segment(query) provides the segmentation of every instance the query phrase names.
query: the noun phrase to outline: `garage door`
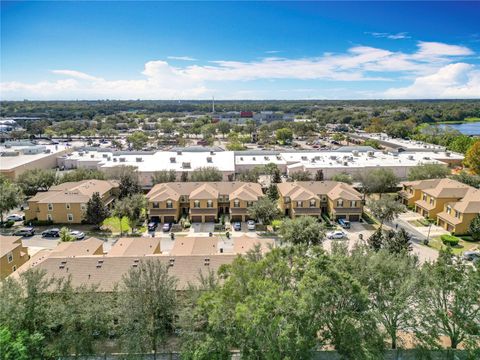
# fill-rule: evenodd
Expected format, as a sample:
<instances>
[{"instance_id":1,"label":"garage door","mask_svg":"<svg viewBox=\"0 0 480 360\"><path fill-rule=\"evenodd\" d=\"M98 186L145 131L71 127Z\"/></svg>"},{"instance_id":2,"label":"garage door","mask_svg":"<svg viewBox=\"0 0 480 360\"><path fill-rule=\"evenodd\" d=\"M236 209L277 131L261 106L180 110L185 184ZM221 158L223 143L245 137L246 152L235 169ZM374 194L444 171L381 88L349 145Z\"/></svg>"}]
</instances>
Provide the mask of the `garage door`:
<instances>
[{"instance_id":1,"label":"garage door","mask_svg":"<svg viewBox=\"0 0 480 360\"><path fill-rule=\"evenodd\" d=\"M235 222L242 221L242 219L241 215L232 215L230 220L231 222Z\"/></svg>"},{"instance_id":2,"label":"garage door","mask_svg":"<svg viewBox=\"0 0 480 360\"><path fill-rule=\"evenodd\" d=\"M359 215L350 215L349 218L350 221L359 221L360 217Z\"/></svg>"},{"instance_id":3,"label":"garage door","mask_svg":"<svg viewBox=\"0 0 480 360\"><path fill-rule=\"evenodd\" d=\"M214 222L215 220L215 216L205 216L205 222Z\"/></svg>"},{"instance_id":4,"label":"garage door","mask_svg":"<svg viewBox=\"0 0 480 360\"><path fill-rule=\"evenodd\" d=\"M158 223L160 222L160 220L159 216L151 216L150 219L151 222L155 222Z\"/></svg>"},{"instance_id":5,"label":"garage door","mask_svg":"<svg viewBox=\"0 0 480 360\"><path fill-rule=\"evenodd\" d=\"M202 217L200 216L192 216L191 218L191 222L202 222Z\"/></svg>"},{"instance_id":6,"label":"garage door","mask_svg":"<svg viewBox=\"0 0 480 360\"><path fill-rule=\"evenodd\" d=\"M336 215L336 219L338 220L339 219L346 219L346 215Z\"/></svg>"},{"instance_id":7,"label":"garage door","mask_svg":"<svg viewBox=\"0 0 480 360\"><path fill-rule=\"evenodd\" d=\"M170 223L174 222L174 218L175 220L174 216L164 216L164 222L166 223Z\"/></svg>"}]
</instances>

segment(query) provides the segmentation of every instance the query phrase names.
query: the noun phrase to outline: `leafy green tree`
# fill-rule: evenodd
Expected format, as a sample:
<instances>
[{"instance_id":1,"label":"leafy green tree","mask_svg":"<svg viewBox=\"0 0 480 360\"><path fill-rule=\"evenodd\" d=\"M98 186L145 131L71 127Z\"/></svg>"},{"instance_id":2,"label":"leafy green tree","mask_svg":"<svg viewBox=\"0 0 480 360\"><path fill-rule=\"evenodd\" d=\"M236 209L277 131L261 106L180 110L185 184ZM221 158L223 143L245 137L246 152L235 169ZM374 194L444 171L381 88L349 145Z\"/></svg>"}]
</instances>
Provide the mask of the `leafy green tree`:
<instances>
[{"instance_id":1,"label":"leafy green tree","mask_svg":"<svg viewBox=\"0 0 480 360\"><path fill-rule=\"evenodd\" d=\"M480 314L480 276L474 268L454 258L452 254L448 251L442 251L436 262L424 264L421 274L421 285L418 292L419 299L417 315L416 337L429 347L439 347L438 339L441 334L446 335L450 340L450 347L455 350L461 342L480 333L480 325L478 321Z\"/></svg>"},{"instance_id":2,"label":"leafy green tree","mask_svg":"<svg viewBox=\"0 0 480 360\"><path fill-rule=\"evenodd\" d=\"M465 154L473 143L475 142L474 138L466 135L461 135L456 137L452 140L452 142L448 145L448 149L452 151Z\"/></svg>"},{"instance_id":3,"label":"leafy green tree","mask_svg":"<svg viewBox=\"0 0 480 360\"><path fill-rule=\"evenodd\" d=\"M267 197L273 201L277 201L279 197L279 194L277 186L275 183L272 183L268 188L266 193Z\"/></svg>"},{"instance_id":4,"label":"leafy green tree","mask_svg":"<svg viewBox=\"0 0 480 360\"><path fill-rule=\"evenodd\" d=\"M173 170L162 170L154 172L153 176L152 177L152 182L155 186L155 184L171 182L175 182L176 178L176 175L175 170L171 169Z\"/></svg>"},{"instance_id":5,"label":"leafy green tree","mask_svg":"<svg viewBox=\"0 0 480 360\"><path fill-rule=\"evenodd\" d=\"M130 269L123 279L119 294L120 298L119 325L121 332L121 339L124 349L130 353L141 352L151 352L155 354L166 345L167 339L174 331L174 321L177 304L176 291L176 279L168 274L168 266L157 260L140 261L137 266Z\"/></svg>"},{"instance_id":6,"label":"leafy green tree","mask_svg":"<svg viewBox=\"0 0 480 360\"><path fill-rule=\"evenodd\" d=\"M285 219L280 227L280 231L279 232L283 240L288 243L296 245L297 244L317 245L321 244L325 236L325 230L321 223L316 218L308 216L304 216L293 219Z\"/></svg>"},{"instance_id":7,"label":"leafy green tree","mask_svg":"<svg viewBox=\"0 0 480 360\"><path fill-rule=\"evenodd\" d=\"M350 185L353 183L353 179L352 176L346 173L341 173L334 175L331 180L334 181L342 182Z\"/></svg>"},{"instance_id":8,"label":"leafy green tree","mask_svg":"<svg viewBox=\"0 0 480 360\"><path fill-rule=\"evenodd\" d=\"M187 182L188 180L188 172L182 172L180 180L182 182Z\"/></svg>"},{"instance_id":9,"label":"leafy green tree","mask_svg":"<svg viewBox=\"0 0 480 360\"><path fill-rule=\"evenodd\" d=\"M381 198L382 194L392 190L397 186L399 180L393 172L392 170L380 168L370 171L361 173L357 175L357 180L361 182L362 186L362 191L364 195L368 194L379 193Z\"/></svg>"},{"instance_id":10,"label":"leafy green tree","mask_svg":"<svg viewBox=\"0 0 480 360\"><path fill-rule=\"evenodd\" d=\"M119 183L119 197L122 198L128 196L132 194L141 193L142 189L139 183L138 173L136 168L132 166L119 166L111 173L110 177L118 181Z\"/></svg>"},{"instance_id":11,"label":"leafy green tree","mask_svg":"<svg viewBox=\"0 0 480 360\"><path fill-rule=\"evenodd\" d=\"M469 174L469 173L465 171L461 171L461 172L452 176L451 178L455 180L463 183L476 188L480 188L480 176L478 175Z\"/></svg>"},{"instance_id":12,"label":"leafy green tree","mask_svg":"<svg viewBox=\"0 0 480 360\"><path fill-rule=\"evenodd\" d=\"M119 219L121 228L122 218L126 217L128 219L130 227L134 230L137 224L144 221L144 211L146 204L145 198L143 194L133 194L117 201L113 211L113 215Z\"/></svg>"},{"instance_id":13,"label":"leafy green tree","mask_svg":"<svg viewBox=\"0 0 480 360\"><path fill-rule=\"evenodd\" d=\"M391 253L396 254L400 254L412 251L411 238L410 234L403 228L401 228L397 231L389 230L384 235L384 249Z\"/></svg>"},{"instance_id":14,"label":"leafy green tree","mask_svg":"<svg viewBox=\"0 0 480 360\"><path fill-rule=\"evenodd\" d=\"M104 205L99 193L95 191L92 196L87 203L87 208L85 214L85 220L87 223L96 225L98 227L102 224L104 220L108 217L110 213L108 207Z\"/></svg>"},{"instance_id":15,"label":"leafy green tree","mask_svg":"<svg viewBox=\"0 0 480 360\"><path fill-rule=\"evenodd\" d=\"M310 181L312 180L311 175L309 172L305 171L295 171L297 172L289 173L289 181Z\"/></svg>"},{"instance_id":16,"label":"leafy green tree","mask_svg":"<svg viewBox=\"0 0 480 360\"><path fill-rule=\"evenodd\" d=\"M239 181L248 182L258 182L259 178L261 174L261 168L257 166L252 169L247 169L240 172L238 174L235 178Z\"/></svg>"},{"instance_id":17,"label":"leafy green tree","mask_svg":"<svg viewBox=\"0 0 480 360\"><path fill-rule=\"evenodd\" d=\"M132 134L128 136L127 137L126 139L128 144L135 150L140 150L146 146L148 142L148 137L144 132L140 131L137 131Z\"/></svg>"},{"instance_id":18,"label":"leafy green tree","mask_svg":"<svg viewBox=\"0 0 480 360\"><path fill-rule=\"evenodd\" d=\"M375 251L379 251L382 248L383 244L383 239L384 241L382 230L383 229L379 228L367 239L367 242L370 248Z\"/></svg>"},{"instance_id":19,"label":"leafy green tree","mask_svg":"<svg viewBox=\"0 0 480 360\"><path fill-rule=\"evenodd\" d=\"M411 168L408 174L408 178L410 181L419 180L445 178L452 173L445 165L439 164L423 164L418 166Z\"/></svg>"},{"instance_id":20,"label":"leafy green tree","mask_svg":"<svg viewBox=\"0 0 480 360\"><path fill-rule=\"evenodd\" d=\"M382 229L384 223L393 221L402 213L406 211L405 206L397 201L391 197L387 197L377 200L372 200L368 202L368 207L373 216L380 221L380 229Z\"/></svg>"},{"instance_id":21,"label":"leafy green tree","mask_svg":"<svg viewBox=\"0 0 480 360\"><path fill-rule=\"evenodd\" d=\"M315 175L315 179L313 180L318 181L322 181L324 180L324 176L323 169L322 171L321 169L317 171Z\"/></svg>"},{"instance_id":22,"label":"leafy green tree","mask_svg":"<svg viewBox=\"0 0 480 360\"><path fill-rule=\"evenodd\" d=\"M60 230L60 240L63 242L68 242L75 241L75 237L70 234L70 229L66 227L62 227Z\"/></svg>"},{"instance_id":23,"label":"leafy green tree","mask_svg":"<svg viewBox=\"0 0 480 360\"><path fill-rule=\"evenodd\" d=\"M62 175L58 177L56 183L58 184L68 182L76 182L84 180L93 180L91 179L104 180L105 178L105 174L99 170L83 168L79 168L74 170L62 173Z\"/></svg>"},{"instance_id":24,"label":"leafy green tree","mask_svg":"<svg viewBox=\"0 0 480 360\"><path fill-rule=\"evenodd\" d=\"M7 213L21 204L23 200L23 196L21 188L17 185L11 182L7 179L0 175L0 220L3 224L3 217L4 213Z\"/></svg>"},{"instance_id":25,"label":"leafy green tree","mask_svg":"<svg viewBox=\"0 0 480 360\"><path fill-rule=\"evenodd\" d=\"M283 128L276 130L275 135L278 142L283 144L291 142L293 139L293 132L291 129L287 128Z\"/></svg>"},{"instance_id":26,"label":"leafy green tree","mask_svg":"<svg viewBox=\"0 0 480 360\"><path fill-rule=\"evenodd\" d=\"M227 122L226 121L222 121L217 124L217 128L218 130L222 135L225 139L225 135L229 133L231 129L231 125Z\"/></svg>"},{"instance_id":27,"label":"leafy green tree","mask_svg":"<svg viewBox=\"0 0 480 360\"><path fill-rule=\"evenodd\" d=\"M42 344L44 339L41 333L36 333L29 335L25 332L18 332L15 337L7 327L0 327L0 349L3 360L41 360L39 356L32 357L32 354L29 355L28 348L39 348Z\"/></svg>"},{"instance_id":28,"label":"leafy green tree","mask_svg":"<svg viewBox=\"0 0 480 360\"><path fill-rule=\"evenodd\" d=\"M476 241L480 240L480 214L478 214L471 222L469 226L469 232L473 239Z\"/></svg>"},{"instance_id":29,"label":"leafy green tree","mask_svg":"<svg viewBox=\"0 0 480 360\"><path fill-rule=\"evenodd\" d=\"M209 182L222 181L223 176L221 172L215 167L202 167L195 170L190 173L190 181L195 182Z\"/></svg>"},{"instance_id":30,"label":"leafy green tree","mask_svg":"<svg viewBox=\"0 0 480 360\"><path fill-rule=\"evenodd\" d=\"M375 149L380 149L380 143L376 140L372 139L368 139L364 141L363 146L369 146Z\"/></svg>"},{"instance_id":31,"label":"leafy green tree","mask_svg":"<svg viewBox=\"0 0 480 360\"><path fill-rule=\"evenodd\" d=\"M271 176L271 182L277 184L282 182L280 171L278 168Z\"/></svg>"},{"instance_id":32,"label":"leafy green tree","mask_svg":"<svg viewBox=\"0 0 480 360\"><path fill-rule=\"evenodd\" d=\"M35 195L38 191L48 191L50 187L54 185L56 181L56 174L55 170L45 169L31 169L33 170L28 170L19 175L17 182L23 191L27 196L31 196Z\"/></svg>"},{"instance_id":33,"label":"leafy green tree","mask_svg":"<svg viewBox=\"0 0 480 360\"><path fill-rule=\"evenodd\" d=\"M262 197L250 207L247 210L248 216L264 224L270 224L272 220L273 220L279 216L279 211L278 206L276 201L273 201L267 197Z\"/></svg>"},{"instance_id":34,"label":"leafy green tree","mask_svg":"<svg viewBox=\"0 0 480 360\"><path fill-rule=\"evenodd\" d=\"M466 154L464 162L470 169L478 175L480 175L480 140L476 140L476 142L471 145Z\"/></svg>"}]
</instances>

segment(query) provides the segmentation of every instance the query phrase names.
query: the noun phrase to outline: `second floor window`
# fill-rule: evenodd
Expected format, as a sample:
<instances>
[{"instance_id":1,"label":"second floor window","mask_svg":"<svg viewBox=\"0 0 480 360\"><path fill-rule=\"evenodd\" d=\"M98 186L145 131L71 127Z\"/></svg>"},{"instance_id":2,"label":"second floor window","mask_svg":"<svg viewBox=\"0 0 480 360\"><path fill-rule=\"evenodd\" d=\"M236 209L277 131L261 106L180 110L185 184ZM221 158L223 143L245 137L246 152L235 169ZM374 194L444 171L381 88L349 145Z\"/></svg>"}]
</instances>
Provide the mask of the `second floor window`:
<instances>
[{"instance_id":1,"label":"second floor window","mask_svg":"<svg viewBox=\"0 0 480 360\"><path fill-rule=\"evenodd\" d=\"M200 201L199 200L195 200L194 203L194 208L200 208Z\"/></svg>"},{"instance_id":2,"label":"second floor window","mask_svg":"<svg viewBox=\"0 0 480 360\"><path fill-rule=\"evenodd\" d=\"M8 263L11 263L13 260L13 256L12 252L9 252L7 257Z\"/></svg>"},{"instance_id":3,"label":"second floor window","mask_svg":"<svg viewBox=\"0 0 480 360\"><path fill-rule=\"evenodd\" d=\"M343 207L343 200L341 199L339 200L337 200L337 207Z\"/></svg>"},{"instance_id":4,"label":"second floor window","mask_svg":"<svg viewBox=\"0 0 480 360\"><path fill-rule=\"evenodd\" d=\"M311 201L310 199L310 207L315 207L316 206L316 202L313 198Z\"/></svg>"},{"instance_id":5,"label":"second floor window","mask_svg":"<svg viewBox=\"0 0 480 360\"><path fill-rule=\"evenodd\" d=\"M254 203L253 201L247 201L247 207L252 207Z\"/></svg>"},{"instance_id":6,"label":"second floor window","mask_svg":"<svg viewBox=\"0 0 480 360\"><path fill-rule=\"evenodd\" d=\"M171 200L167 200L166 204L166 208L169 209L173 208L173 202Z\"/></svg>"},{"instance_id":7,"label":"second floor window","mask_svg":"<svg viewBox=\"0 0 480 360\"><path fill-rule=\"evenodd\" d=\"M455 216L456 218L460 218L460 214L456 209L455 211Z\"/></svg>"},{"instance_id":8,"label":"second floor window","mask_svg":"<svg viewBox=\"0 0 480 360\"><path fill-rule=\"evenodd\" d=\"M53 211L53 204L49 203L48 206L48 211Z\"/></svg>"},{"instance_id":9,"label":"second floor window","mask_svg":"<svg viewBox=\"0 0 480 360\"><path fill-rule=\"evenodd\" d=\"M284 203L290 203L290 198L288 197L284 197Z\"/></svg>"},{"instance_id":10,"label":"second floor window","mask_svg":"<svg viewBox=\"0 0 480 360\"><path fill-rule=\"evenodd\" d=\"M152 207L155 208L159 208L159 203L157 202L153 202Z\"/></svg>"},{"instance_id":11,"label":"second floor window","mask_svg":"<svg viewBox=\"0 0 480 360\"><path fill-rule=\"evenodd\" d=\"M211 200L207 200L207 208L212 208L213 206L213 201Z\"/></svg>"},{"instance_id":12,"label":"second floor window","mask_svg":"<svg viewBox=\"0 0 480 360\"><path fill-rule=\"evenodd\" d=\"M447 206L446 209L447 214L451 214L451 207L449 206Z\"/></svg>"},{"instance_id":13,"label":"second floor window","mask_svg":"<svg viewBox=\"0 0 480 360\"><path fill-rule=\"evenodd\" d=\"M434 203L434 199L432 198L430 198L430 204L433 205Z\"/></svg>"},{"instance_id":14,"label":"second floor window","mask_svg":"<svg viewBox=\"0 0 480 360\"><path fill-rule=\"evenodd\" d=\"M299 208L303 207L303 202L301 201L297 201L296 204L297 207Z\"/></svg>"},{"instance_id":15,"label":"second floor window","mask_svg":"<svg viewBox=\"0 0 480 360\"><path fill-rule=\"evenodd\" d=\"M238 200L234 200L234 204L233 202L235 208L241 207L240 206L240 201Z\"/></svg>"},{"instance_id":16,"label":"second floor window","mask_svg":"<svg viewBox=\"0 0 480 360\"><path fill-rule=\"evenodd\" d=\"M356 201L351 201L350 203L350 207L355 208L356 206Z\"/></svg>"},{"instance_id":17,"label":"second floor window","mask_svg":"<svg viewBox=\"0 0 480 360\"><path fill-rule=\"evenodd\" d=\"M422 198L424 202L425 201L427 200L427 195L425 194L424 193Z\"/></svg>"}]
</instances>

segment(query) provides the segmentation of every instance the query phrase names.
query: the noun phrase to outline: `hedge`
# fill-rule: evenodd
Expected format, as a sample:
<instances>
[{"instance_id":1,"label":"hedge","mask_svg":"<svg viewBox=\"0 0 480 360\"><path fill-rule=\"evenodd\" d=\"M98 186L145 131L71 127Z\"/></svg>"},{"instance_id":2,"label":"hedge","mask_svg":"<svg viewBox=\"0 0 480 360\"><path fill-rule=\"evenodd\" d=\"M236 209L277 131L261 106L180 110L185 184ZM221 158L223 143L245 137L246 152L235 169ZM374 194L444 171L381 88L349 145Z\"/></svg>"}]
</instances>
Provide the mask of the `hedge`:
<instances>
[{"instance_id":1,"label":"hedge","mask_svg":"<svg viewBox=\"0 0 480 360\"><path fill-rule=\"evenodd\" d=\"M442 242L446 245L453 246L459 245L458 244L461 239L455 236L451 235L442 235L441 238Z\"/></svg>"}]
</instances>

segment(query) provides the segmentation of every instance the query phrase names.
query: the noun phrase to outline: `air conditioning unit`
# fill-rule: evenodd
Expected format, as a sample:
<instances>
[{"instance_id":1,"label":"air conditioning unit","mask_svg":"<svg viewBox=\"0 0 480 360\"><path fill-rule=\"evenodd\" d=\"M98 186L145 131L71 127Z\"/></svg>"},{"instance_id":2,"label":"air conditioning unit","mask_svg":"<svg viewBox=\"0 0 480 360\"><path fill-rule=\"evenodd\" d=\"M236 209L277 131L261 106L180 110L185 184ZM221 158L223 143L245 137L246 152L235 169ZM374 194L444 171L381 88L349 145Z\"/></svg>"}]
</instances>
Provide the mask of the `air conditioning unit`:
<instances>
[{"instance_id":1,"label":"air conditioning unit","mask_svg":"<svg viewBox=\"0 0 480 360\"><path fill-rule=\"evenodd\" d=\"M408 155L408 159L410 160L414 160L414 156L412 155Z\"/></svg>"},{"instance_id":2,"label":"air conditioning unit","mask_svg":"<svg viewBox=\"0 0 480 360\"><path fill-rule=\"evenodd\" d=\"M174 157L170 157L170 163L175 163L176 162L176 158Z\"/></svg>"},{"instance_id":3,"label":"air conditioning unit","mask_svg":"<svg viewBox=\"0 0 480 360\"><path fill-rule=\"evenodd\" d=\"M374 157L374 152L372 151L368 151L367 154L369 157Z\"/></svg>"},{"instance_id":4,"label":"air conditioning unit","mask_svg":"<svg viewBox=\"0 0 480 360\"><path fill-rule=\"evenodd\" d=\"M127 160L123 157L120 157L119 160L119 162L124 162Z\"/></svg>"},{"instance_id":5,"label":"air conditioning unit","mask_svg":"<svg viewBox=\"0 0 480 360\"><path fill-rule=\"evenodd\" d=\"M137 157L136 160L136 162L142 162L143 161L142 157Z\"/></svg>"}]
</instances>

